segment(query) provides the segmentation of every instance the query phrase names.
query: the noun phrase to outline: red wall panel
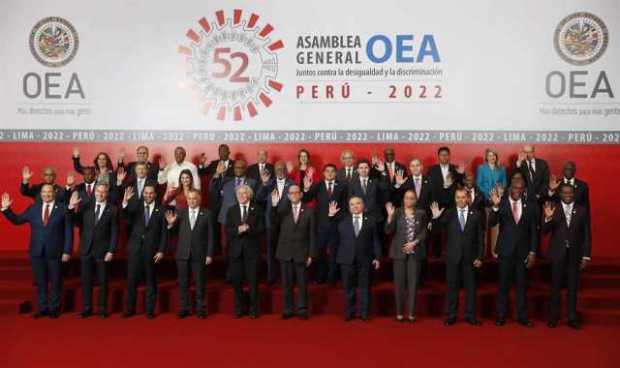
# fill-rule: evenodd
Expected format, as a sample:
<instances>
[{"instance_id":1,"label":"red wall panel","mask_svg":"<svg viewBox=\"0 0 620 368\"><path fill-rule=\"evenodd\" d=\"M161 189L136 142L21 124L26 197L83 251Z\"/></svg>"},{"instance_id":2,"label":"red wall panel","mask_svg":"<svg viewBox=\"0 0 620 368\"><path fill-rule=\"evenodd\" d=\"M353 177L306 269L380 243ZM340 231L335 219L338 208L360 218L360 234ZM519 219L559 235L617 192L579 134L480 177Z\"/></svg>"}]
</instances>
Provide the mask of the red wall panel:
<instances>
[{"instance_id":1,"label":"red wall panel","mask_svg":"<svg viewBox=\"0 0 620 368\"><path fill-rule=\"evenodd\" d=\"M593 243L593 257L620 257L620 249L617 245L616 234L613 230L620 222L620 213L615 193L616 176L620 168L620 145L563 145L537 145L537 155L549 161L553 174L560 175L562 163L570 159L577 162L578 169L577 176L589 184L592 209ZM67 172L72 170L71 158L72 146L80 147L83 162L91 162L97 152L104 151L110 153L115 161L120 150L125 148L127 161L133 160L137 144L111 143L1 143L0 148L0 192L8 191L15 200L13 208L21 212L32 200L20 196L19 187L22 166L27 165L35 172L33 183L39 181L42 168L48 164L58 169L59 175L59 183L64 183ZM245 158L253 162L257 148L268 147L272 161L278 159L295 160L297 150L302 147L309 149L312 156L312 161L317 168L328 162L339 163L339 153L346 148L353 149L357 157L368 157L374 152L379 152L388 145L396 149L398 161L406 163L413 157L421 158L426 168L435 162L436 150L441 144L431 144L229 144L235 158ZM27 250L28 234L28 226L15 227L11 225L2 217L0 223L0 250ZM452 152L453 162L470 162L474 168L481 162L484 149L490 145L482 144L450 144ZM201 152L206 152L210 160L217 157L217 145L209 144L184 144L191 158L196 160ZM516 154L522 145L508 145L491 146L497 149L503 164L515 162ZM169 163L173 160L173 150L176 145L172 143L155 143L149 145L152 155L164 155Z\"/></svg>"}]
</instances>

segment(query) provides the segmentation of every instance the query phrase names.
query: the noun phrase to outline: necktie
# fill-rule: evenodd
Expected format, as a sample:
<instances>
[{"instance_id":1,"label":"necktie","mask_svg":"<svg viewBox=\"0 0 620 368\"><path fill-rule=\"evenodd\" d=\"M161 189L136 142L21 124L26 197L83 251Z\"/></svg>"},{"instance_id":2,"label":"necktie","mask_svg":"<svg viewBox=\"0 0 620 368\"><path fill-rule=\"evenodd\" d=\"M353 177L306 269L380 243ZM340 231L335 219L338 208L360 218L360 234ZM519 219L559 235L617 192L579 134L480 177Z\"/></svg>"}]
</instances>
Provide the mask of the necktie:
<instances>
[{"instance_id":1,"label":"necktie","mask_svg":"<svg viewBox=\"0 0 620 368\"><path fill-rule=\"evenodd\" d=\"M533 181L535 173L535 168L534 170L533 164L534 160L530 161L528 161L528 168L531 181Z\"/></svg>"},{"instance_id":2,"label":"necktie","mask_svg":"<svg viewBox=\"0 0 620 368\"><path fill-rule=\"evenodd\" d=\"M419 199L421 188L420 184L420 180L418 176L416 179L415 177L415 185L416 197Z\"/></svg>"},{"instance_id":3,"label":"necktie","mask_svg":"<svg viewBox=\"0 0 620 368\"><path fill-rule=\"evenodd\" d=\"M89 197L92 197L92 184L87 184L87 193Z\"/></svg>"},{"instance_id":4,"label":"necktie","mask_svg":"<svg viewBox=\"0 0 620 368\"><path fill-rule=\"evenodd\" d=\"M149 205L145 205L144 210L144 222L145 226L148 225L150 218L150 207Z\"/></svg>"},{"instance_id":5,"label":"necktie","mask_svg":"<svg viewBox=\"0 0 620 368\"><path fill-rule=\"evenodd\" d=\"M361 225L360 218L359 216L354 216L354 232L356 237L357 237L361 229Z\"/></svg>"},{"instance_id":6,"label":"necktie","mask_svg":"<svg viewBox=\"0 0 620 368\"><path fill-rule=\"evenodd\" d=\"M192 231L194 227L196 222L196 210L192 209L191 211L190 209L190 227Z\"/></svg>"},{"instance_id":7,"label":"necktie","mask_svg":"<svg viewBox=\"0 0 620 368\"><path fill-rule=\"evenodd\" d=\"M566 214L565 212L567 227L570 227L572 212L572 210L570 206L566 207Z\"/></svg>"},{"instance_id":8,"label":"necktie","mask_svg":"<svg viewBox=\"0 0 620 368\"><path fill-rule=\"evenodd\" d=\"M299 216L299 205L295 205L293 206L294 222L296 223L298 222Z\"/></svg>"},{"instance_id":9,"label":"necktie","mask_svg":"<svg viewBox=\"0 0 620 368\"><path fill-rule=\"evenodd\" d=\"M43 224L46 226L48 224L50 215L50 205L48 204L46 204L43 216Z\"/></svg>"},{"instance_id":10,"label":"necktie","mask_svg":"<svg viewBox=\"0 0 620 368\"><path fill-rule=\"evenodd\" d=\"M241 217L242 223L245 223L247 216L247 210L245 205L243 205L242 208Z\"/></svg>"},{"instance_id":11,"label":"necktie","mask_svg":"<svg viewBox=\"0 0 620 368\"><path fill-rule=\"evenodd\" d=\"M99 220L100 216L101 205L99 204L96 205L95 216L95 224L97 224Z\"/></svg>"},{"instance_id":12,"label":"necktie","mask_svg":"<svg viewBox=\"0 0 620 368\"><path fill-rule=\"evenodd\" d=\"M239 177L237 177L235 181L235 187L239 186L240 184L241 186L241 178Z\"/></svg>"},{"instance_id":13,"label":"necktie","mask_svg":"<svg viewBox=\"0 0 620 368\"><path fill-rule=\"evenodd\" d=\"M328 183L328 189L327 187L329 197L331 197L333 193L333 185L331 181L329 182Z\"/></svg>"},{"instance_id":14,"label":"necktie","mask_svg":"<svg viewBox=\"0 0 620 368\"><path fill-rule=\"evenodd\" d=\"M346 173L346 179L349 180L351 179L352 175L351 170L352 172L352 168L348 167L350 168L345 169L347 170Z\"/></svg>"},{"instance_id":15,"label":"necktie","mask_svg":"<svg viewBox=\"0 0 620 368\"><path fill-rule=\"evenodd\" d=\"M512 204L512 212L515 223L519 224L520 217L519 213L518 202L516 201L515 200Z\"/></svg>"},{"instance_id":16,"label":"necktie","mask_svg":"<svg viewBox=\"0 0 620 368\"><path fill-rule=\"evenodd\" d=\"M367 178L363 178L362 181L362 188L365 195L367 192Z\"/></svg>"},{"instance_id":17,"label":"necktie","mask_svg":"<svg viewBox=\"0 0 620 368\"><path fill-rule=\"evenodd\" d=\"M141 179L139 180L138 181L138 198L141 198L143 189L144 181L145 180Z\"/></svg>"},{"instance_id":18,"label":"necktie","mask_svg":"<svg viewBox=\"0 0 620 368\"><path fill-rule=\"evenodd\" d=\"M459 221L461 229L462 232L464 230L466 221L465 222L465 217L464 212L465 214L465 209L459 209Z\"/></svg>"}]
</instances>

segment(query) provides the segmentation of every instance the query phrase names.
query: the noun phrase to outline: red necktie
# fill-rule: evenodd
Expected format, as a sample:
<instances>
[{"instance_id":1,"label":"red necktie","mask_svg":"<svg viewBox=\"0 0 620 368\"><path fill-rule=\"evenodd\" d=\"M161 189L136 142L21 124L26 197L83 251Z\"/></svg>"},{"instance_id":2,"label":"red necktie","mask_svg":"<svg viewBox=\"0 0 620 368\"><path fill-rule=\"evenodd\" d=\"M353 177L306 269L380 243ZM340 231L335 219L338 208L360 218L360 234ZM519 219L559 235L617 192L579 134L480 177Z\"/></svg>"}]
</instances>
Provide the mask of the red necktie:
<instances>
[{"instance_id":1,"label":"red necktie","mask_svg":"<svg viewBox=\"0 0 620 368\"><path fill-rule=\"evenodd\" d=\"M520 219L518 207L518 202L514 201L512 204L512 212L515 223L518 223Z\"/></svg>"},{"instance_id":2,"label":"red necktie","mask_svg":"<svg viewBox=\"0 0 620 368\"><path fill-rule=\"evenodd\" d=\"M48 204L46 204L43 216L43 223L46 227L48 223L49 222L50 212L50 205Z\"/></svg>"},{"instance_id":3,"label":"red necktie","mask_svg":"<svg viewBox=\"0 0 620 368\"><path fill-rule=\"evenodd\" d=\"M87 193L89 197L92 197L92 186L91 184L87 184Z\"/></svg>"},{"instance_id":4,"label":"red necktie","mask_svg":"<svg viewBox=\"0 0 620 368\"><path fill-rule=\"evenodd\" d=\"M329 182L328 185L328 196L331 197L333 193L333 189L332 185L333 186L332 182Z\"/></svg>"}]
</instances>

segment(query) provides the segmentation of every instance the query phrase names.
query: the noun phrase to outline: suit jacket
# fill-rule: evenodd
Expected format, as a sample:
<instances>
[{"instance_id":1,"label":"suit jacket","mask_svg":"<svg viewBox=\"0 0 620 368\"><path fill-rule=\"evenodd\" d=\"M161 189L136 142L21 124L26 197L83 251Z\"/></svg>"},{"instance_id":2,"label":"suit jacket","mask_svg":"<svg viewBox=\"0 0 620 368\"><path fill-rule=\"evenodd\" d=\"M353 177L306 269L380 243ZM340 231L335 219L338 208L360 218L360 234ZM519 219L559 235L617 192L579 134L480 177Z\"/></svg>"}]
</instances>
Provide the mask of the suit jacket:
<instances>
[{"instance_id":1,"label":"suit jacket","mask_svg":"<svg viewBox=\"0 0 620 368\"><path fill-rule=\"evenodd\" d=\"M215 160L212 160L206 167L201 165L198 168L198 172L200 176L212 175L215 174L218 165L220 161L219 159ZM229 164L227 169L224 173L224 176L231 177L229 176L234 176L234 164L235 160L231 159L229 159Z\"/></svg>"},{"instance_id":2,"label":"suit jacket","mask_svg":"<svg viewBox=\"0 0 620 368\"><path fill-rule=\"evenodd\" d=\"M469 206L464 230L461 230L457 208L446 209L440 217L434 221L443 227L447 234L446 253L447 251L447 262L453 263L458 263L462 260L467 263L472 264L474 260L483 258L484 254L484 234L482 224L482 218L484 214L470 207Z\"/></svg>"},{"instance_id":3,"label":"suit jacket","mask_svg":"<svg viewBox=\"0 0 620 368\"><path fill-rule=\"evenodd\" d=\"M117 246L118 232L118 208L108 200L97 222L95 218L96 201L92 200L86 207L81 207L79 211L71 211L75 223L80 223L80 246L79 251L81 256L93 255L97 259L103 259L107 252L114 252Z\"/></svg>"},{"instance_id":4,"label":"suit jacket","mask_svg":"<svg viewBox=\"0 0 620 368\"><path fill-rule=\"evenodd\" d=\"M265 211L265 225L267 229L272 229L272 216L273 208L271 196L271 192L277 187L277 179L272 177L268 183L262 184L259 186L255 196L257 201L264 205ZM286 178L280 200L278 205L282 204L286 204L290 203L287 195L289 187L295 183L288 178Z\"/></svg>"},{"instance_id":5,"label":"suit jacket","mask_svg":"<svg viewBox=\"0 0 620 368\"><path fill-rule=\"evenodd\" d=\"M526 183L528 188L531 193L536 195L537 201L541 196L544 197L548 189L550 174L549 167L546 161L542 159L535 158L535 163L536 169L532 180L530 176L528 165L523 161L519 168L515 166L515 171L520 171L526 179Z\"/></svg>"},{"instance_id":6,"label":"suit jacket","mask_svg":"<svg viewBox=\"0 0 620 368\"><path fill-rule=\"evenodd\" d=\"M338 207L345 212L347 208L347 200L348 190L346 185L342 184L336 180L334 182L331 196L329 195L327 185L323 179L322 181L314 183L304 195L303 200L306 202L314 200L316 203L315 210L315 214L317 222L317 229L320 231L325 231L333 226L334 224L329 217L329 206L330 202L334 201L338 203Z\"/></svg>"},{"instance_id":7,"label":"suit jacket","mask_svg":"<svg viewBox=\"0 0 620 368\"><path fill-rule=\"evenodd\" d=\"M167 241L167 225L164 210L159 202L155 201L148 223L145 223L144 210L144 201L138 199L134 196L128 203L127 207L123 209L122 213L129 223L131 230L128 237L127 250L129 255L139 255L143 249L144 253L151 256L158 252L165 252Z\"/></svg>"},{"instance_id":8,"label":"suit jacket","mask_svg":"<svg viewBox=\"0 0 620 368\"><path fill-rule=\"evenodd\" d=\"M7 219L13 224L18 225L29 223L31 230L29 252L30 257L42 257L55 260L59 259L63 253L71 254L73 236L71 216L63 203L55 202L47 225L43 224L42 214L43 206L42 202L37 202L30 206L22 214L16 214L9 208L2 212Z\"/></svg>"},{"instance_id":9,"label":"suit jacket","mask_svg":"<svg viewBox=\"0 0 620 368\"><path fill-rule=\"evenodd\" d=\"M444 188L444 180L440 164L437 164L430 167L427 175L432 186L433 201L437 201L441 208L449 208L454 207L453 190L457 185L462 185L464 175L457 172L455 165L449 163L449 171L454 182L450 188Z\"/></svg>"},{"instance_id":10,"label":"suit jacket","mask_svg":"<svg viewBox=\"0 0 620 368\"><path fill-rule=\"evenodd\" d=\"M551 232L551 238L549 243L548 256L553 260L561 260L566 256L567 251L572 252L577 256L580 261L582 257L590 257L591 249L588 221L586 209L582 206L574 203L572 212L570 226L567 226L565 213L562 205L558 204L551 220L547 222L543 219L542 231L545 233Z\"/></svg>"},{"instance_id":11,"label":"suit jacket","mask_svg":"<svg viewBox=\"0 0 620 368\"><path fill-rule=\"evenodd\" d=\"M333 221L338 221L337 227L338 231L339 245L337 250L336 263L350 265L355 263L365 265L370 264L373 260L381 258L381 245L377 227L377 221L371 216L363 213L362 220L362 227L357 237L355 235L352 216L351 214L346 214Z\"/></svg>"},{"instance_id":12,"label":"suit jacket","mask_svg":"<svg viewBox=\"0 0 620 368\"><path fill-rule=\"evenodd\" d=\"M352 174L352 175L350 180L347 180L346 175L346 169L343 167L337 170L336 179L338 182L348 186L352 180L357 180L358 176L357 171L354 167Z\"/></svg>"},{"instance_id":13,"label":"suit jacket","mask_svg":"<svg viewBox=\"0 0 620 368\"><path fill-rule=\"evenodd\" d=\"M404 259L407 255L400 250L404 244L407 243L407 227L405 214L403 208L396 208L392 221L385 224L385 234L393 234L393 235L389 253L390 258L395 259ZM421 209L416 209L414 213L414 219L415 223L414 230L414 239L418 240L418 244L415 248L415 259L422 260L426 258L426 250L425 241L427 234L428 217L425 211Z\"/></svg>"},{"instance_id":14,"label":"suit jacket","mask_svg":"<svg viewBox=\"0 0 620 368\"><path fill-rule=\"evenodd\" d=\"M189 212L189 208L185 208L177 211L177 221L170 231L178 232L178 237L177 248L175 256L177 260L191 260L204 262L207 257L212 257L214 253L214 231L212 215L208 209L198 208L198 213L193 230L191 227Z\"/></svg>"},{"instance_id":15,"label":"suit jacket","mask_svg":"<svg viewBox=\"0 0 620 368\"><path fill-rule=\"evenodd\" d=\"M367 192L363 191L360 179L351 182L349 189L349 197L347 200L354 196L360 196L364 201L365 206L364 212L371 215L376 221L381 222L383 219L383 196L387 189L388 184L386 176L382 176L376 179L369 178L367 184Z\"/></svg>"},{"instance_id":16,"label":"suit jacket","mask_svg":"<svg viewBox=\"0 0 620 368\"><path fill-rule=\"evenodd\" d=\"M239 206L235 205L229 208L226 215L225 228L229 243L228 253L229 257L235 259L244 255L248 259L257 259L260 257L261 237L265 229L264 225L263 210L252 201L248 206L248 214L244 223L241 218L241 210ZM249 230L241 234L238 233L238 227L243 223L249 224Z\"/></svg>"},{"instance_id":17,"label":"suit jacket","mask_svg":"<svg viewBox=\"0 0 620 368\"><path fill-rule=\"evenodd\" d=\"M489 226L492 227L499 223L499 233L497 241L496 252L501 256L509 257L516 253L519 258L524 261L530 252L536 252L538 247L539 237L537 229L538 223L535 206L528 205L525 200L521 199L521 216L518 223L515 223L511 205L508 198L502 198L498 211L492 210L489 217Z\"/></svg>"},{"instance_id":18,"label":"suit jacket","mask_svg":"<svg viewBox=\"0 0 620 368\"><path fill-rule=\"evenodd\" d=\"M20 193L24 196L32 198L37 201L41 201L40 194L42 183L32 185L21 182L20 185ZM70 191L56 184L53 184L55 193L55 200L61 202L66 203L70 193Z\"/></svg>"},{"instance_id":19,"label":"suit jacket","mask_svg":"<svg viewBox=\"0 0 620 368\"><path fill-rule=\"evenodd\" d=\"M292 260L298 263L305 262L308 257L316 257L316 251L315 237L316 229L315 214L312 208L300 203L300 207L298 220L295 224L291 202L284 204L280 202L275 211L272 212L274 227L279 235L276 253L276 258L284 261L288 261Z\"/></svg>"},{"instance_id":20,"label":"suit jacket","mask_svg":"<svg viewBox=\"0 0 620 368\"><path fill-rule=\"evenodd\" d=\"M129 162L126 166L123 162L119 161L117 167L123 167L127 173L126 181L135 181L136 177L135 168L138 162L136 161ZM147 179L157 182L159 170L159 166L158 163L148 161L146 162L147 176L146 174Z\"/></svg>"},{"instance_id":21,"label":"suit jacket","mask_svg":"<svg viewBox=\"0 0 620 368\"><path fill-rule=\"evenodd\" d=\"M257 182L261 182L261 178L260 174L259 165L260 164L256 163L249 166L248 167L246 173L247 176L253 179ZM272 178L275 176L274 166L270 163L265 163L265 170L269 173Z\"/></svg>"},{"instance_id":22,"label":"suit jacket","mask_svg":"<svg viewBox=\"0 0 620 368\"><path fill-rule=\"evenodd\" d=\"M423 209L430 217L430 206L433 201L433 191L431 182L427 176L422 176L421 181L420 196L418 197L416 207ZM394 190L392 196L392 202L396 207L401 207L404 195L410 189L415 191L415 183L413 177L409 176L403 185L396 189L393 184Z\"/></svg>"},{"instance_id":23,"label":"suit jacket","mask_svg":"<svg viewBox=\"0 0 620 368\"><path fill-rule=\"evenodd\" d=\"M236 183L236 177L212 177L209 190L209 196L210 200L217 200L221 203L217 220L220 224L225 224L227 211L229 207L234 206L237 202L235 193ZM257 182L246 175L243 179L243 184L249 185L254 191L256 193Z\"/></svg>"}]
</instances>

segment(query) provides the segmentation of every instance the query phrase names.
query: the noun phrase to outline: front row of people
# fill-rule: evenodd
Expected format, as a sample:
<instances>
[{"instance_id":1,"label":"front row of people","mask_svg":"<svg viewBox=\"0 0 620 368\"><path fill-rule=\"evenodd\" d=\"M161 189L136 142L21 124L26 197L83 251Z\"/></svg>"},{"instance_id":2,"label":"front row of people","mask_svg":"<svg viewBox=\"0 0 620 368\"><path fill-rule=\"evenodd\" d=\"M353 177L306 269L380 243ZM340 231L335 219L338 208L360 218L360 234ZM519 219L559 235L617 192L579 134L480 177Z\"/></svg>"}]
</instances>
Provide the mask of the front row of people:
<instances>
[{"instance_id":1,"label":"front row of people","mask_svg":"<svg viewBox=\"0 0 620 368\"><path fill-rule=\"evenodd\" d=\"M137 286L140 279L144 279L146 286L146 317L154 318L157 295L156 266L163 258L169 242L175 242L180 306L177 314L180 319L190 315L189 279L192 274L196 286L195 313L198 318L206 318L205 293L206 267L214 261L215 215L201 206L201 193L191 188L186 195L187 207L176 211L166 210L156 199L157 185L146 182L138 195L131 186L125 190L120 209L108 199L108 184L96 184L93 200L83 204L79 192L73 192L66 204L55 199L55 187L46 183L40 187L40 200L18 215L11 210L12 200L7 193L2 194L1 211L10 222L17 224L29 223L31 227L30 256L37 287L39 308L34 317L59 317L61 285L61 262L69 261L72 250L72 226L79 226L83 307L79 316L85 318L92 315L92 279L96 275L100 288L97 312L107 318L108 268L117 248L118 216L124 217L128 224L128 289L125 319L135 314ZM350 196L347 209L342 210L336 201L329 202L327 223L320 227L338 233L335 260L340 267L346 300L345 321L356 317L356 289L359 289L359 317L365 321L369 320L372 273L381 266L381 232L391 236L389 252L393 265L397 321L416 321L415 306L420 273L426 256L426 241L431 229L438 227L446 234L446 281L447 287L444 325L449 326L456 323L460 285L465 287L465 321L473 325L481 324L476 318L476 270L481 267L484 254L483 212L473 207L466 187L454 191L455 208L443 209L436 202L430 205L432 219L418 205L417 191L409 189L404 193L402 206L396 209L389 201L385 207L387 218L382 229L360 196ZM590 248L586 209L574 202L575 187L563 183L559 189L560 204L544 204L541 225L537 219L536 206L524 198L525 182L517 177L505 192L499 187L491 192L490 226L500 225L497 246L499 273L496 326L504 325L507 317L507 298L511 276L515 275L517 322L527 327L533 326L528 318L526 298L527 270L534 265L538 248L538 227L551 234L549 250L552 269L551 301L549 327L556 327L560 316L560 290L566 280L568 287L568 324L574 328L580 328L576 307L579 273L589 260ZM313 209L302 201L303 191L297 184L289 185L285 201L277 190L272 191L269 203L273 210L263 212L253 199L253 189L242 183L234 189L236 203L226 211L225 234L227 239L230 274L234 290L234 314L237 319L247 314L252 318L258 318L258 275L261 241L265 228L264 213L268 213L270 226L278 235L275 256L280 262L284 301L282 318L287 319L297 314L301 319L308 319L307 269L317 255L317 229L319 221ZM299 287L296 309L293 294L294 279ZM244 280L249 284L249 298L244 295Z\"/></svg>"}]
</instances>

